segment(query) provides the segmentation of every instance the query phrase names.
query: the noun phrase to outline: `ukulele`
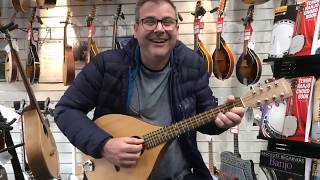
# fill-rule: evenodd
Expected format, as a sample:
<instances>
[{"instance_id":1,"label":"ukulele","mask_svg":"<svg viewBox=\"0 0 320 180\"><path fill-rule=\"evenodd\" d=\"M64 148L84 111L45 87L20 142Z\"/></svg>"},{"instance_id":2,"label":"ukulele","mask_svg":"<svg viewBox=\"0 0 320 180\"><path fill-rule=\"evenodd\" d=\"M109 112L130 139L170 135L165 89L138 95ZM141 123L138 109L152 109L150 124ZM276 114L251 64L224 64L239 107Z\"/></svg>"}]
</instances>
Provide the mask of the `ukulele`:
<instances>
[{"instance_id":1,"label":"ukulele","mask_svg":"<svg viewBox=\"0 0 320 180\"><path fill-rule=\"evenodd\" d=\"M300 28L301 20L303 15L304 3L301 3L298 7L297 18L295 26L295 32L293 38L292 38L289 50L289 55L293 55L301 51L302 50L305 43L305 39L304 35L300 33Z\"/></svg>"},{"instance_id":2,"label":"ukulele","mask_svg":"<svg viewBox=\"0 0 320 180\"><path fill-rule=\"evenodd\" d=\"M70 15L70 11L68 11L66 19L65 23L64 30L64 55L63 74L63 81L65 86L68 85L70 85L73 80L74 80L75 76L75 64L72 47L67 44L67 27L70 22L69 23Z\"/></svg>"},{"instance_id":3,"label":"ukulele","mask_svg":"<svg viewBox=\"0 0 320 180\"><path fill-rule=\"evenodd\" d=\"M30 0L11 0L14 8L16 10L14 11L21 12L19 11L23 12L27 12L29 10L30 4Z\"/></svg>"},{"instance_id":4,"label":"ukulele","mask_svg":"<svg viewBox=\"0 0 320 180\"><path fill-rule=\"evenodd\" d=\"M254 164L252 160L243 160L239 151L239 144L238 140L239 126L237 126L230 129L231 131L233 130L235 131L233 132L232 132L234 136L234 153L227 151L222 152L221 155L221 166L220 168L222 173L229 175L227 176L235 177L235 179L244 180L257 180L254 169ZM238 130L234 130L236 128Z\"/></svg>"},{"instance_id":5,"label":"ukulele","mask_svg":"<svg viewBox=\"0 0 320 180\"><path fill-rule=\"evenodd\" d=\"M21 61L17 52L13 47L10 34L6 30L5 35L8 40L10 48L12 49L12 54L15 58L13 59L16 61L18 69L20 73L30 101L30 105L24 109L23 115L24 117L24 145L26 150L26 154L29 166L35 179L51 179L59 177L59 161L57 149L55 142L48 123L44 119L42 114L38 103L36 99L31 86L22 67Z\"/></svg>"},{"instance_id":6,"label":"ukulele","mask_svg":"<svg viewBox=\"0 0 320 180\"><path fill-rule=\"evenodd\" d=\"M124 15L121 9L122 9L122 4L119 4L117 10L116 14L114 16L113 29L112 44L112 49L115 49L116 48L116 44L117 30L119 17L122 17L120 18L124 19Z\"/></svg>"},{"instance_id":7,"label":"ukulele","mask_svg":"<svg viewBox=\"0 0 320 180\"><path fill-rule=\"evenodd\" d=\"M92 37L93 36L95 32L95 28L93 22L94 18L95 20L96 12L96 7L97 6L93 5L91 13L88 15L87 20L87 26L89 31L88 36L88 45L86 53L86 64L88 64L95 55L98 54L99 51L97 47L95 42Z\"/></svg>"},{"instance_id":8,"label":"ukulele","mask_svg":"<svg viewBox=\"0 0 320 180\"><path fill-rule=\"evenodd\" d=\"M90 156L83 155L82 159L85 173L89 180L103 180L108 179L113 180L138 180L147 179L151 172L162 150L166 147L166 143L169 142L180 135L204 125L212 122L219 112L226 112L234 107L256 107L274 101L278 101L293 95L289 82L283 78L274 82L263 85L260 87L254 88L244 96L238 99L233 103L220 105L212 109L189 118L183 120L168 126L162 127L150 124L134 117L118 114L110 114L102 116L94 121L98 127L109 133L114 137L135 137L144 139L143 150L139 159L134 167L126 168L119 167L102 158L96 159Z\"/></svg>"},{"instance_id":9,"label":"ukulele","mask_svg":"<svg viewBox=\"0 0 320 180\"><path fill-rule=\"evenodd\" d=\"M37 6L38 8L43 9L51 7L54 7L56 5L56 1L58 0L36 0Z\"/></svg>"},{"instance_id":10,"label":"ukulele","mask_svg":"<svg viewBox=\"0 0 320 180\"><path fill-rule=\"evenodd\" d=\"M31 18L29 23L29 27L27 29L28 33L29 47L28 58L26 64L26 74L32 84L35 83L37 83L39 81L40 71L40 62L37 50L37 45L36 47L35 42L33 34L33 27L32 25L35 17L36 9L37 8L33 8L33 10Z\"/></svg>"},{"instance_id":11,"label":"ukulele","mask_svg":"<svg viewBox=\"0 0 320 180\"><path fill-rule=\"evenodd\" d=\"M212 54L213 66L213 73L215 77L221 80L224 80L229 78L233 72L234 68L234 56L230 49L227 45L225 41L221 36L223 23L223 19L222 15L223 15L226 3L226 0L220 0L220 4L219 8L217 12L218 16L217 24L217 28L216 47L214 53Z\"/></svg>"},{"instance_id":12,"label":"ukulele","mask_svg":"<svg viewBox=\"0 0 320 180\"><path fill-rule=\"evenodd\" d=\"M5 78L8 83L11 83L16 81L18 76L18 71L16 62L15 57L14 55L13 57L13 50L10 46L10 51L8 52L7 57L5 61ZM17 12L15 11L10 19L10 22L14 22L15 18L16 18ZM7 41L11 41L11 39L7 39ZM1 26L2 26L1 22L0 25Z\"/></svg>"},{"instance_id":13,"label":"ukulele","mask_svg":"<svg viewBox=\"0 0 320 180\"><path fill-rule=\"evenodd\" d=\"M212 63L212 58L209 52L202 41L199 39L199 35L202 24L201 24L200 20L204 15L206 12L206 11L203 7L200 0L198 1L197 2L196 7L194 13L190 13L195 16L194 21L194 51L195 51L204 59L207 69L208 73L208 77L210 77L212 73L212 69L213 67Z\"/></svg>"},{"instance_id":14,"label":"ukulele","mask_svg":"<svg viewBox=\"0 0 320 180\"><path fill-rule=\"evenodd\" d=\"M245 26L244 39L243 52L239 58L236 65L236 76L239 82L245 85L253 84L259 81L261 75L262 67L261 61L257 55L252 49L248 48L248 43L251 37L252 30L251 23L253 21L253 17L254 5L250 5L248 9L247 16L243 21Z\"/></svg>"}]
</instances>

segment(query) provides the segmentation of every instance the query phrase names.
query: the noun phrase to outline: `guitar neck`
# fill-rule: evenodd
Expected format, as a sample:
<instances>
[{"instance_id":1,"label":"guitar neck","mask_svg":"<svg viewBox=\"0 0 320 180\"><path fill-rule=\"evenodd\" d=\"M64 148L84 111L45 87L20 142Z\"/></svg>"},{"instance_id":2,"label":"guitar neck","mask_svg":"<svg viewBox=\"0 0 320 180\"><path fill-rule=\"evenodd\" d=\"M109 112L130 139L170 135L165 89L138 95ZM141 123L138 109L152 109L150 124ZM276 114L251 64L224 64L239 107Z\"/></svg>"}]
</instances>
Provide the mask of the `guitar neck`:
<instances>
[{"instance_id":1,"label":"guitar neck","mask_svg":"<svg viewBox=\"0 0 320 180\"><path fill-rule=\"evenodd\" d=\"M234 153L237 157L241 158L241 156L239 152L239 148L238 135L237 133L234 133Z\"/></svg>"},{"instance_id":2,"label":"guitar neck","mask_svg":"<svg viewBox=\"0 0 320 180\"><path fill-rule=\"evenodd\" d=\"M197 128L205 124L210 123L214 123L213 121L218 114L218 113L223 112L223 113L228 111L232 108L238 106L243 106L242 100L238 98L234 103L228 104L224 104L217 107L208 111L204 112L192 117L171 125L170 126L161 128L158 130L145 135L144 135L143 139L145 140L145 147L148 149L152 148L158 145L166 142L177 137L178 136L184 133Z\"/></svg>"},{"instance_id":3,"label":"guitar neck","mask_svg":"<svg viewBox=\"0 0 320 180\"><path fill-rule=\"evenodd\" d=\"M117 35L117 20L116 18L113 25L113 29L112 44L112 49L115 49L116 41L115 43L116 40L115 39Z\"/></svg>"},{"instance_id":4,"label":"guitar neck","mask_svg":"<svg viewBox=\"0 0 320 180\"><path fill-rule=\"evenodd\" d=\"M211 139L208 143L208 151L209 165L209 169L211 174L213 175L214 173L214 169L213 154L212 146L212 142Z\"/></svg>"},{"instance_id":5,"label":"guitar neck","mask_svg":"<svg viewBox=\"0 0 320 180\"><path fill-rule=\"evenodd\" d=\"M64 56L66 54L65 50L67 46L67 23L64 27L64 37L63 41L64 47Z\"/></svg>"},{"instance_id":6,"label":"guitar neck","mask_svg":"<svg viewBox=\"0 0 320 180\"><path fill-rule=\"evenodd\" d=\"M13 53L11 55L15 57L12 59L16 60L16 63L25 87L27 91L28 97L29 95L30 104L29 108L34 108L37 110L38 114L42 114L41 113L39 106L37 102L31 86L29 80L28 80L24 70L22 66L21 61L17 52L14 48L12 44L11 37L8 32L6 35L6 36L8 40L10 48ZM43 123L45 123L41 115L40 118L42 122Z\"/></svg>"},{"instance_id":7,"label":"guitar neck","mask_svg":"<svg viewBox=\"0 0 320 180\"><path fill-rule=\"evenodd\" d=\"M215 167L213 157L213 151L212 144L213 146L212 140L212 138L209 142L208 140L208 150L209 166L209 170L212 176L213 175L218 175L218 173L219 173L217 168Z\"/></svg>"}]
</instances>

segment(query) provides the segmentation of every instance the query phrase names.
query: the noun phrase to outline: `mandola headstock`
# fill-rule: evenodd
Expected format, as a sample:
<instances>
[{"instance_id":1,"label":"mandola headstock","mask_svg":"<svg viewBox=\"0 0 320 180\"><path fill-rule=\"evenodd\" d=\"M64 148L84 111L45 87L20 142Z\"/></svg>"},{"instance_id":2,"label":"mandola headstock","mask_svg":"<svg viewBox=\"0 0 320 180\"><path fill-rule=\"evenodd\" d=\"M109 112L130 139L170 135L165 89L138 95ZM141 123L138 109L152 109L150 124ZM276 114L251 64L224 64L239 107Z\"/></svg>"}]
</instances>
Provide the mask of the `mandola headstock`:
<instances>
[{"instance_id":1,"label":"mandola headstock","mask_svg":"<svg viewBox=\"0 0 320 180\"><path fill-rule=\"evenodd\" d=\"M271 82L267 82L266 84L251 88L250 92L241 98L244 107L259 107L265 104L270 104L268 103L282 101L287 98L292 96L292 92L291 83L286 80L286 79L282 78Z\"/></svg>"}]
</instances>

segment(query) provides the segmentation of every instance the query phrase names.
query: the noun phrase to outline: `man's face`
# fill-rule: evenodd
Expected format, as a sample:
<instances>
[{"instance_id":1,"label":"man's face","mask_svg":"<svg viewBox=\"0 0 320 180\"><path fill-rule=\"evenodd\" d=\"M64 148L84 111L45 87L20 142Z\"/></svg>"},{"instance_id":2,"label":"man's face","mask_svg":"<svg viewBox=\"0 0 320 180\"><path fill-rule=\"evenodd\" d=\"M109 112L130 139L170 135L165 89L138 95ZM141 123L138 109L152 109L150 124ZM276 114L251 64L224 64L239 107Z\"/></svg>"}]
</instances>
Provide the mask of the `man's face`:
<instances>
[{"instance_id":1,"label":"man's face","mask_svg":"<svg viewBox=\"0 0 320 180\"><path fill-rule=\"evenodd\" d=\"M178 34L178 25L175 25L172 30L165 30L160 22L158 22L154 30L147 30L142 24L141 19L149 18L153 18L159 20L166 18L171 18L176 20L176 14L174 8L169 4L165 2L156 3L154 2L146 2L141 8L139 12L140 17L139 22L134 25L134 35L138 40L140 47L141 57L145 60L143 61L162 59L168 59L170 52L174 48Z\"/></svg>"}]
</instances>

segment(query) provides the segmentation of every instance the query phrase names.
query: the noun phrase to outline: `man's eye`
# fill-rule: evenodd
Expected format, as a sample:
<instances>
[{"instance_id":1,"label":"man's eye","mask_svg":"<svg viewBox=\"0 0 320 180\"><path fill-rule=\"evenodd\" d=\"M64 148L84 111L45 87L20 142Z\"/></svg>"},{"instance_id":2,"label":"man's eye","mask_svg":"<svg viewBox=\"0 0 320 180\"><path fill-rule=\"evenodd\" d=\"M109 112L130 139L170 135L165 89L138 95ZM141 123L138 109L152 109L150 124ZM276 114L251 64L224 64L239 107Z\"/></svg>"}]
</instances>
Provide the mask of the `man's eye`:
<instances>
[{"instance_id":1,"label":"man's eye","mask_svg":"<svg viewBox=\"0 0 320 180\"><path fill-rule=\"evenodd\" d=\"M157 22L156 21L155 19L144 19L143 23L144 23L148 25L153 25Z\"/></svg>"},{"instance_id":2,"label":"man's eye","mask_svg":"<svg viewBox=\"0 0 320 180\"><path fill-rule=\"evenodd\" d=\"M163 25L168 26L169 26L175 23L173 19L163 19L162 22Z\"/></svg>"}]
</instances>

